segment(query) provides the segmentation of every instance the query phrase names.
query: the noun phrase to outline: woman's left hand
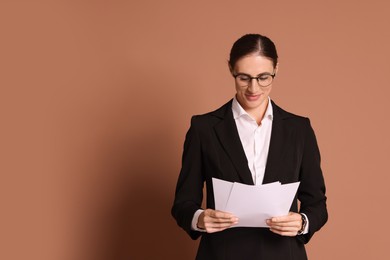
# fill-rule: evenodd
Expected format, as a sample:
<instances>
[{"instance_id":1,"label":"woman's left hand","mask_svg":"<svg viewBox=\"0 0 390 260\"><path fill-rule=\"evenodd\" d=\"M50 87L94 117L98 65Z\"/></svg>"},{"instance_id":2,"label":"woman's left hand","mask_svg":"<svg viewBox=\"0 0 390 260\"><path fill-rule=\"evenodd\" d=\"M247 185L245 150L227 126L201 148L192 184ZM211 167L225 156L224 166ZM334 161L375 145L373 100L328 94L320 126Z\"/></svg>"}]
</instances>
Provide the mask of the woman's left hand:
<instances>
[{"instance_id":1,"label":"woman's left hand","mask_svg":"<svg viewBox=\"0 0 390 260\"><path fill-rule=\"evenodd\" d=\"M301 229L302 225L302 217L300 214L293 212L289 212L289 214L285 216L278 217L274 217L270 219L268 219L266 223L270 228L271 231L277 234L284 236L296 236L299 230Z\"/></svg>"}]
</instances>

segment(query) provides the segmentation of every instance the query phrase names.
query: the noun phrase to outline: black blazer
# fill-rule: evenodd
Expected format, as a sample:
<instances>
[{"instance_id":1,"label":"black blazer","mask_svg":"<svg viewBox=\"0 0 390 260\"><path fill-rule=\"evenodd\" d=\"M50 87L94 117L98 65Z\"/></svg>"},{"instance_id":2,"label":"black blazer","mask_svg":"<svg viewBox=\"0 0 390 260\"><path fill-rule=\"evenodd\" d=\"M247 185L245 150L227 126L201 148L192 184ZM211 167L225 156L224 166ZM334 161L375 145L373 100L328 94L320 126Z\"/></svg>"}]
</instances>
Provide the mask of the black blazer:
<instances>
[{"instance_id":1,"label":"black blazer","mask_svg":"<svg viewBox=\"0 0 390 260\"><path fill-rule=\"evenodd\" d=\"M212 182L212 177L234 182L254 185L232 112L232 100L220 108L210 113L193 117L185 140L182 161L182 168L178 179L172 213L178 224L194 239L202 236L196 259L208 259L212 260L225 259L284 259L307 259L304 245L326 222L328 217L326 206L325 186L320 164L320 155L315 136L308 118L301 117L285 111L272 102L273 108L273 123L268 158L263 183L279 181L283 184L300 181L297 197L292 204L291 211L298 212L298 199L300 203L300 212L305 213L309 220L309 234L293 237L286 237L278 235L265 228L236 227L212 234L191 230L191 223L194 213L201 208L203 196L203 186L206 182L207 208L215 209Z\"/></svg>"}]
</instances>

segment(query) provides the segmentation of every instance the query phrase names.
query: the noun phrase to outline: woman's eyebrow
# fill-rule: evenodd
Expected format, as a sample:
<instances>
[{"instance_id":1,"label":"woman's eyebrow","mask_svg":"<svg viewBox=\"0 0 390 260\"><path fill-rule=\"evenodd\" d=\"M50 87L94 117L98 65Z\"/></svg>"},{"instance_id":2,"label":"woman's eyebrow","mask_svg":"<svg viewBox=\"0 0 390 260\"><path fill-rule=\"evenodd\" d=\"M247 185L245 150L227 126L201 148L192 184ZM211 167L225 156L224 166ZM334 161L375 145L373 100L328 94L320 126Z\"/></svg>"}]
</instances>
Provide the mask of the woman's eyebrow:
<instances>
[{"instance_id":1,"label":"woman's eyebrow","mask_svg":"<svg viewBox=\"0 0 390 260\"><path fill-rule=\"evenodd\" d=\"M263 72L256 75L256 76L271 75L273 74L269 72ZM239 72L237 72L236 75L244 75L252 77L251 76L251 75L247 73Z\"/></svg>"}]
</instances>

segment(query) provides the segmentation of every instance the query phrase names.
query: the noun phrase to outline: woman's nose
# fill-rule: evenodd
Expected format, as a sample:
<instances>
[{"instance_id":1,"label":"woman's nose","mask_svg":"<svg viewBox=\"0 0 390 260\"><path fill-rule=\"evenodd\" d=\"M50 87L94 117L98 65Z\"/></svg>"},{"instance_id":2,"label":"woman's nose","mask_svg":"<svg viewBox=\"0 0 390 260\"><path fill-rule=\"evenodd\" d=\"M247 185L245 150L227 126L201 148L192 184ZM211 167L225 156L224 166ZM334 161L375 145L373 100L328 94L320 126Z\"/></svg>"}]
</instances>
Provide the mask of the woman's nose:
<instances>
[{"instance_id":1,"label":"woman's nose","mask_svg":"<svg viewBox=\"0 0 390 260\"><path fill-rule=\"evenodd\" d=\"M255 92L257 89L258 88L260 87L257 80L258 79L252 78L248 85L248 90L252 91L250 92Z\"/></svg>"}]
</instances>

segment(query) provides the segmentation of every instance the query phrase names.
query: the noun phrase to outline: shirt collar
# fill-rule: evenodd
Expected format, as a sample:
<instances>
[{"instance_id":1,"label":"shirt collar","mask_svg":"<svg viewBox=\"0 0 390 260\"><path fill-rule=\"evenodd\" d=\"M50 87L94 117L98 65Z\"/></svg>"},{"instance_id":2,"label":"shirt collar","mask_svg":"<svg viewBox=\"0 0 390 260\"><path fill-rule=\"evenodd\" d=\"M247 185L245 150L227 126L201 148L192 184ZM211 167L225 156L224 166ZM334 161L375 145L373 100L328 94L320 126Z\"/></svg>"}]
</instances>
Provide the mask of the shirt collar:
<instances>
[{"instance_id":1,"label":"shirt collar","mask_svg":"<svg viewBox=\"0 0 390 260\"><path fill-rule=\"evenodd\" d=\"M252 118L242 107L239 103L236 98L236 96L234 96L232 104L232 110L234 119L236 119L244 115L246 115ZM273 110L271 100L269 96L268 98L268 105L264 115L264 118L267 118L271 120L273 119Z\"/></svg>"}]
</instances>

